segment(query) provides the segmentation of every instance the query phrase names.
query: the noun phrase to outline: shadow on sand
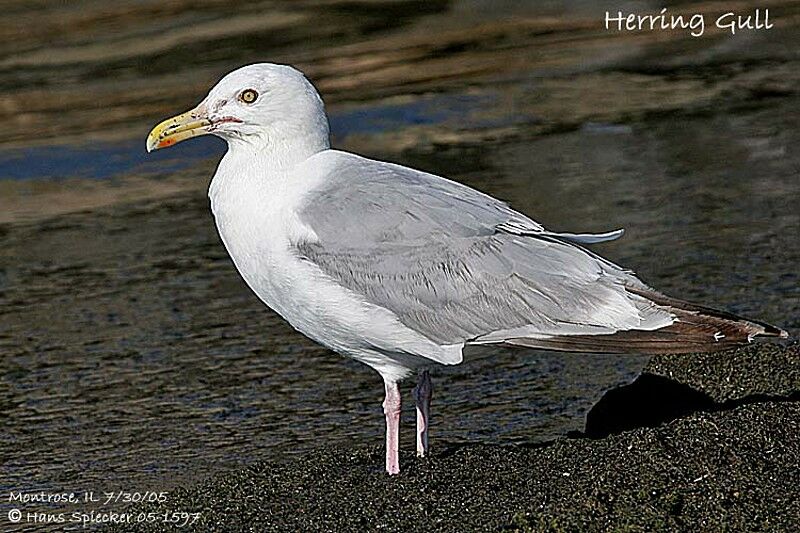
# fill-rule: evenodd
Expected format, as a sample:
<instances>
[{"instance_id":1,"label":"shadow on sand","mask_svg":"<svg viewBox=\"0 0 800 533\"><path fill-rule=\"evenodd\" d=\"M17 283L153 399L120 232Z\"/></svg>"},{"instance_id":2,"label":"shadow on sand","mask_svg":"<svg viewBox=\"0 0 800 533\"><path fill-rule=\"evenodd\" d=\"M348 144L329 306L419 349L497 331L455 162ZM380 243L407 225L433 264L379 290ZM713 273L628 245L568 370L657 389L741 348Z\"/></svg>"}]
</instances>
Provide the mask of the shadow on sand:
<instances>
[{"instance_id":1,"label":"shadow on sand","mask_svg":"<svg viewBox=\"0 0 800 533\"><path fill-rule=\"evenodd\" d=\"M585 437L596 439L643 427L654 427L699 412L715 412L731 410L741 406L767 402L793 402L800 401L800 391L796 390L787 395L776 395L759 393L719 402L706 393L666 377L648 373L643 373L632 383L609 390L603 396L587 414L584 432L570 432L569 437Z\"/></svg>"}]
</instances>

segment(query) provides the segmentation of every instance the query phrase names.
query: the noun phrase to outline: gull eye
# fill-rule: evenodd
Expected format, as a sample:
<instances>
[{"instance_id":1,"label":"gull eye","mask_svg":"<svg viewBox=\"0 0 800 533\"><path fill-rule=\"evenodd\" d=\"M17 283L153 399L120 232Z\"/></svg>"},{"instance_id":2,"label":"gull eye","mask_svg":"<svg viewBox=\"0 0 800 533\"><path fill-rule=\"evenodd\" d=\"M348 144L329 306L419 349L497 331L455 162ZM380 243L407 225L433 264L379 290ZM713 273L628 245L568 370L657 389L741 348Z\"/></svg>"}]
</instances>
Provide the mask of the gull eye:
<instances>
[{"instance_id":1,"label":"gull eye","mask_svg":"<svg viewBox=\"0 0 800 533\"><path fill-rule=\"evenodd\" d=\"M257 99L258 95L257 91L253 89L247 89L242 91L238 98L243 102L247 104L252 104Z\"/></svg>"}]
</instances>

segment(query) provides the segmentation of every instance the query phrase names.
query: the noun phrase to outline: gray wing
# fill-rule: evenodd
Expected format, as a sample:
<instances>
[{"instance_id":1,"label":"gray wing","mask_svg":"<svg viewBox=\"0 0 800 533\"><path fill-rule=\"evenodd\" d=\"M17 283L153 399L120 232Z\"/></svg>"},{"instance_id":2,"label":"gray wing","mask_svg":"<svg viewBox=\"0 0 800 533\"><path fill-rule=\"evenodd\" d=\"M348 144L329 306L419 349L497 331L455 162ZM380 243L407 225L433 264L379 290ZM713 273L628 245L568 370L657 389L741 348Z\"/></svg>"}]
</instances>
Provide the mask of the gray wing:
<instances>
[{"instance_id":1,"label":"gray wing","mask_svg":"<svg viewBox=\"0 0 800 533\"><path fill-rule=\"evenodd\" d=\"M327 275L373 304L389 309L404 324L440 344L505 342L514 339L550 338L565 335L593 335L633 329L655 329L672 323L672 315L625 287L647 288L630 273L574 243L597 242L618 236L618 232L599 235L553 234L504 203L461 184L401 166L340 154L324 185L311 192L299 214L301 219L318 237L296 244L299 256L317 265Z\"/></svg>"}]
</instances>

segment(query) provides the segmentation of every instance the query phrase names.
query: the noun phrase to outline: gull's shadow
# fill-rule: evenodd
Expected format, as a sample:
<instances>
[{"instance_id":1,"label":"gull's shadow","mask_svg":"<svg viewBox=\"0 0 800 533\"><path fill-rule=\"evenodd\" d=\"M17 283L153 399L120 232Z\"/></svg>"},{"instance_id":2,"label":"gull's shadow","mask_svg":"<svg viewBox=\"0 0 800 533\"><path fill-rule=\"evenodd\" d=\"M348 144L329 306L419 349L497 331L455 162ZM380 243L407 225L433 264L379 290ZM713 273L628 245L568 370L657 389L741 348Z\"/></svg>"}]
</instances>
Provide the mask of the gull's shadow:
<instances>
[{"instance_id":1,"label":"gull's shadow","mask_svg":"<svg viewBox=\"0 0 800 533\"><path fill-rule=\"evenodd\" d=\"M633 383L607 391L587 414L584 432L571 432L570 437L602 438L612 434L643 427L652 427L701 411L709 412L727 410L752 403L772 402L800 401L800 390L785 396L762 394L754 394L738 399L716 402L706 393L665 377L643 372Z\"/></svg>"}]
</instances>

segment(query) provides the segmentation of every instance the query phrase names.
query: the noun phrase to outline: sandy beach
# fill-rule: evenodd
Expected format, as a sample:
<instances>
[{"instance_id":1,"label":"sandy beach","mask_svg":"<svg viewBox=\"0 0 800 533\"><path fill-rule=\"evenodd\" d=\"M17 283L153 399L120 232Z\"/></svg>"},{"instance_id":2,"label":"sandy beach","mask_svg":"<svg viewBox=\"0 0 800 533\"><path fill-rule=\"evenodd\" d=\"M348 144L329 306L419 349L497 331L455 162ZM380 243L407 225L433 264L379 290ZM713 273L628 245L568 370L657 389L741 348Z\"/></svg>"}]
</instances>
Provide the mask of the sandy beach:
<instances>
[{"instance_id":1,"label":"sandy beach","mask_svg":"<svg viewBox=\"0 0 800 533\"><path fill-rule=\"evenodd\" d=\"M381 446L326 447L292 460L264 462L173 491L168 505L156 509L180 509L202 514L193 527L198 531L396 531L425 530L441 532L472 531L791 531L800 515L800 471L797 467L800 442L796 437L800 423L800 350L796 344L786 348L765 344L731 352L690 358L664 357L654 358L641 377L629 387L609 393L600 403L603 413L589 412L594 431L612 430L619 420L640 425L596 439L579 434L534 446L438 445L430 458L420 459L403 454L404 473L393 479L381 474ZM665 406L682 405L681 413L664 413ZM137 531L162 531L161 525L133 529Z\"/></svg>"}]
</instances>

